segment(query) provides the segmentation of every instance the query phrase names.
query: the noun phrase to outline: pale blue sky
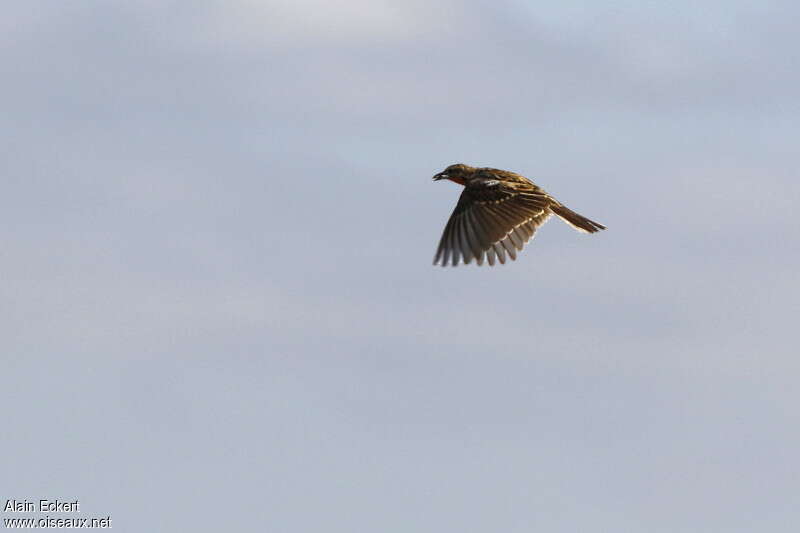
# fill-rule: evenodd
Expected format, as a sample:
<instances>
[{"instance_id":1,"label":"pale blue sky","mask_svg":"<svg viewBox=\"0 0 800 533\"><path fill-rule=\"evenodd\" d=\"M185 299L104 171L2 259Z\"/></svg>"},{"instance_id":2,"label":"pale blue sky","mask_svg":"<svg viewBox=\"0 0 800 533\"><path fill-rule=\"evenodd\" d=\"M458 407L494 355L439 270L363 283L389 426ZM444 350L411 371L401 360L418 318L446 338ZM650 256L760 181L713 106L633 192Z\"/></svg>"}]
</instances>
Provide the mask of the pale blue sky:
<instances>
[{"instance_id":1,"label":"pale blue sky","mask_svg":"<svg viewBox=\"0 0 800 533\"><path fill-rule=\"evenodd\" d=\"M800 8L793 2L355 2L229 0L192 2L9 2L0 21L2 191L0 198L0 403L4 406L0 498L78 498L85 516L112 515L116 531L433 532L795 532L800 526L800 403L796 327L800 299L797 201L800 195L797 166ZM460 192L455 184L430 182L431 175L456 161L523 172L574 209L610 227L589 237L551 220L516 262L501 267L442 269L431 266L436 243Z\"/></svg>"}]
</instances>

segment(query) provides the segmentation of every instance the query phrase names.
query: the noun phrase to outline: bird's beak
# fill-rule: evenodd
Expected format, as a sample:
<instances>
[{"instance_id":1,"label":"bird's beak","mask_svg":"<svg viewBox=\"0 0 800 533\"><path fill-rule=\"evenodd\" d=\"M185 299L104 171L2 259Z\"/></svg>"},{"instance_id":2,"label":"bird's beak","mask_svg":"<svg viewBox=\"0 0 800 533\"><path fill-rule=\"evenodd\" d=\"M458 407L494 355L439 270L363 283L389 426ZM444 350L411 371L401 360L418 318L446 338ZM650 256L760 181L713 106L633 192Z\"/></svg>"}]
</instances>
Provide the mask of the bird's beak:
<instances>
[{"instance_id":1,"label":"bird's beak","mask_svg":"<svg viewBox=\"0 0 800 533\"><path fill-rule=\"evenodd\" d=\"M435 175L433 178L434 181L438 181L443 179L447 179L449 177L447 173L442 172Z\"/></svg>"}]
</instances>

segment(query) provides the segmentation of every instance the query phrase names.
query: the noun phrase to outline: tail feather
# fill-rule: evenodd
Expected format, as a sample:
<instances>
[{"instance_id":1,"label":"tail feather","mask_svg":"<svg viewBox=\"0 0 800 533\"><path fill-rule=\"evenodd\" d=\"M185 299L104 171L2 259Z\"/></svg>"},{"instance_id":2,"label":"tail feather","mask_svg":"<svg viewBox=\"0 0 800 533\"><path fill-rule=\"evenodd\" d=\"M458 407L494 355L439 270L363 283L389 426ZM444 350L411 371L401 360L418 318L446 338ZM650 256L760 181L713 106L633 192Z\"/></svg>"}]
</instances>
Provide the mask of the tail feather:
<instances>
[{"instance_id":1,"label":"tail feather","mask_svg":"<svg viewBox=\"0 0 800 533\"><path fill-rule=\"evenodd\" d=\"M562 205L555 206L551 206L551 209L557 216L580 232L594 233L607 228L603 225L593 221L573 211Z\"/></svg>"}]
</instances>

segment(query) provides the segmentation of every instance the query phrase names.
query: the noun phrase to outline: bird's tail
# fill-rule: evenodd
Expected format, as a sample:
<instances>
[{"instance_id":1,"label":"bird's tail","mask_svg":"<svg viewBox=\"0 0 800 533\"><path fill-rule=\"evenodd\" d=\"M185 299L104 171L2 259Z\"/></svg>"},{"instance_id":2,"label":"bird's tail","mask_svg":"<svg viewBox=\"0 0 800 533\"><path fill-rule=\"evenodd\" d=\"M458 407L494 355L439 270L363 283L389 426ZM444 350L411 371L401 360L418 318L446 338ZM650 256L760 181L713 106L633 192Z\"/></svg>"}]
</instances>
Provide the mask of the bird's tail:
<instances>
[{"instance_id":1,"label":"bird's tail","mask_svg":"<svg viewBox=\"0 0 800 533\"><path fill-rule=\"evenodd\" d=\"M556 206L551 206L551 209L557 216L577 230L582 232L593 233L607 228L603 225L593 221L575 212L560 204Z\"/></svg>"}]
</instances>

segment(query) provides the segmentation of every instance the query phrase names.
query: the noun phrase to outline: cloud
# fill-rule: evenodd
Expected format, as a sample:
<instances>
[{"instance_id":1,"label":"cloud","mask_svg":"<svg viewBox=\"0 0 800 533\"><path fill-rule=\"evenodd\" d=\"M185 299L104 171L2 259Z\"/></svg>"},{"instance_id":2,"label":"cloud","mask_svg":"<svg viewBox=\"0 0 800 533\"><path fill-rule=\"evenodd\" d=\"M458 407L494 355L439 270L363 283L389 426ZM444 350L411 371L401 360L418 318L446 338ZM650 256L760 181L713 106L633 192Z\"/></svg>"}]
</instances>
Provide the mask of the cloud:
<instances>
[{"instance_id":1,"label":"cloud","mask_svg":"<svg viewBox=\"0 0 800 533\"><path fill-rule=\"evenodd\" d=\"M451 25L458 21L459 11L452 2L442 2L433 7L425 2L413 1L400 4L387 1L358 1L333 3L316 0L293 2L286 0L274 0L266 2L241 0L233 2L207 2L201 18L202 31L215 42L228 44L237 43L242 46L282 45L291 47L361 45L365 43L381 44L404 43L437 30L437 15L446 16L451 15ZM448 28L439 26L438 30L446 32Z\"/></svg>"},{"instance_id":2,"label":"cloud","mask_svg":"<svg viewBox=\"0 0 800 533\"><path fill-rule=\"evenodd\" d=\"M78 497L100 513L120 513L135 530L154 520L177 529L231 529L220 514L195 520L197 506L213 508L222 492L244 495L228 501L227 519L290 530L449 529L563 530L749 530L756 517L777 532L794 518L797 395L793 321L798 312L794 210L797 108L793 4L707 3L497 3L149 2L11 3L5 11L0 53L7 68L2 154L4 164L0 330L4 384L0 390L13 432L0 451L17 459L4 479L19 485L0 493ZM429 176L455 160L522 171L574 209L609 225L609 230L589 238L551 220L516 262L497 269L434 269L430 264L442 227L460 192L454 184L432 184ZM138 510L158 499L171 502L145 517Z\"/></svg>"}]
</instances>

